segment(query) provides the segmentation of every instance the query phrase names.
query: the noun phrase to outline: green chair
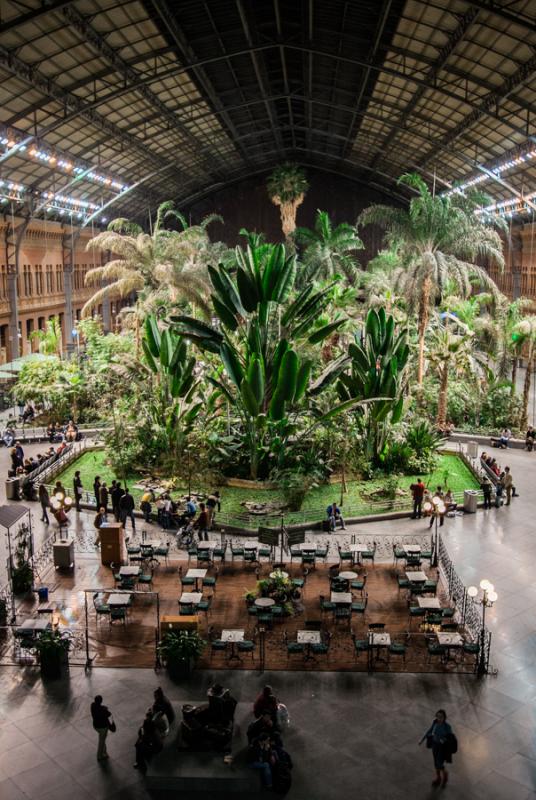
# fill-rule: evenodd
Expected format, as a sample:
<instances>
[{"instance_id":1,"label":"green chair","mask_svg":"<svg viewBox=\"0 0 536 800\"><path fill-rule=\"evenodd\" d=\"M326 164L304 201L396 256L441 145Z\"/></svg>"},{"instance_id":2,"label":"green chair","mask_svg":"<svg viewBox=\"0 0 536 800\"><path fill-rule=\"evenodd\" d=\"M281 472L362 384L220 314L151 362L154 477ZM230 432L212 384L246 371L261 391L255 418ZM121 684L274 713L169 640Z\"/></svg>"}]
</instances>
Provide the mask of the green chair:
<instances>
[{"instance_id":1,"label":"green chair","mask_svg":"<svg viewBox=\"0 0 536 800\"><path fill-rule=\"evenodd\" d=\"M320 594L320 606L322 613L329 612L333 612L335 609L335 604L330 601L326 600L324 596Z\"/></svg>"},{"instance_id":2,"label":"green chair","mask_svg":"<svg viewBox=\"0 0 536 800\"><path fill-rule=\"evenodd\" d=\"M121 579L118 587L120 590L133 591L135 590L136 582L136 578L126 577Z\"/></svg>"},{"instance_id":3,"label":"green chair","mask_svg":"<svg viewBox=\"0 0 536 800\"><path fill-rule=\"evenodd\" d=\"M316 554L306 553L302 555L301 563L305 566L311 566L315 567L316 565Z\"/></svg>"},{"instance_id":4,"label":"green chair","mask_svg":"<svg viewBox=\"0 0 536 800\"><path fill-rule=\"evenodd\" d=\"M99 617L107 616L110 615L111 611L110 606L102 601L100 594L97 592L93 594L93 602L97 618L97 624Z\"/></svg>"},{"instance_id":5,"label":"green chair","mask_svg":"<svg viewBox=\"0 0 536 800\"><path fill-rule=\"evenodd\" d=\"M350 551L342 550L340 546L338 546L339 558L340 565L342 568L342 566L343 561L350 561L353 565L353 553Z\"/></svg>"},{"instance_id":6,"label":"green chair","mask_svg":"<svg viewBox=\"0 0 536 800\"><path fill-rule=\"evenodd\" d=\"M237 649L238 653L250 653L253 661L254 658L255 642L251 640L244 640L237 643Z\"/></svg>"},{"instance_id":7,"label":"green chair","mask_svg":"<svg viewBox=\"0 0 536 800\"><path fill-rule=\"evenodd\" d=\"M187 577L183 575L183 569L181 565L179 568L179 576L180 582L182 587L194 586L195 584L195 578L191 577Z\"/></svg>"},{"instance_id":8,"label":"green chair","mask_svg":"<svg viewBox=\"0 0 536 800\"><path fill-rule=\"evenodd\" d=\"M282 619L284 615L284 608L281 606L275 605L270 608L271 615L273 619Z\"/></svg>"},{"instance_id":9,"label":"green chair","mask_svg":"<svg viewBox=\"0 0 536 800\"><path fill-rule=\"evenodd\" d=\"M439 618L439 623L441 626L441 631L446 633L453 632L457 632L459 627L458 622L448 622L446 623L442 621L442 615Z\"/></svg>"},{"instance_id":10,"label":"green chair","mask_svg":"<svg viewBox=\"0 0 536 800\"><path fill-rule=\"evenodd\" d=\"M196 605L192 604L179 603L179 616L190 616L195 615L196 611Z\"/></svg>"},{"instance_id":11,"label":"green chair","mask_svg":"<svg viewBox=\"0 0 536 800\"><path fill-rule=\"evenodd\" d=\"M293 559L297 559L301 561L303 557L303 551L300 549L291 549L290 558L291 565L293 560Z\"/></svg>"},{"instance_id":12,"label":"green chair","mask_svg":"<svg viewBox=\"0 0 536 800\"><path fill-rule=\"evenodd\" d=\"M443 608L442 610L442 614L443 618L448 619L450 619L454 617L456 610L455 608Z\"/></svg>"},{"instance_id":13,"label":"green chair","mask_svg":"<svg viewBox=\"0 0 536 800\"><path fill-rule=\"evenodd\" d=\"M397 576L398 588L400 592L400 589L409 589L410 587L410 582L407 578L399 576Z\"/></svg>"},{"instance_id":14,"label":"green chair","mask_svg":"<svg viewBox=\"0 0 536 800\"><path fill-rule=\"evenodd\" d=\"M211 657L213 653L224 652L227 650L228 642L224 641L220 639L215 639L210 642L211 652Z\"/></svg>"},{"instance_id":15,"label":"green chair","mask_svg":"<svg viewBox=\"0 0 536 800\"><path fill-rule=\"evenodd\" d=\"M334 613L334 619L337 624L341 621L350 625L351 617L352 612L351 607L336 605Z\"/></svg>"},{"instance_id":16,"label":"green chair","mask_svg":"<svg viewBox=\"0 0 536 800\"><path fill-rule=\"evenodd\" d=\"M391 656L401 656L405 664L406 645L396 642L392 642L388 649L388 660L390 663Z\"/></svg>"},{"instance_id":17,"label":"green chair","mask_svg":"<svg viewBox=\"0 0 536 800\"><path fill-rule=\"evenodd\" d=\"M139 546L135 545L131 545L126 547L127 554L130 556L133 555L137 555L141 553L141 549Z\"/></svg>"},{"instance_id":18,"label":"green chair","mask_svg":"<svg viewBox=\"0 0 536 800\"><path fill-rule=\"evenodd\" d=\"M406 554L405 550L399 547L393 542L392 548L393 552L393 563L395 567L398 565L398 561L404 561L406 558Z\"/></svg>"},{"instance_id":19,"label":"green chair","mask_svg":"<svg viewBox=\"0 0 536 800\"><path fill-rule=\"evenodd\" d=\"M248 615L257 617L258 615L258 610L256 606L252 605L247 607Z\"/></svg>"},{"instance_id":20,"label":"green chair","mask_svg":"<svg viewBox=\"0 0 536 800\"><path fill-rule=\"evenodd\" d=\"M365 573L362 578L357 580L351 581L350 586L351 590L355 591L359 591L363 594L365 587L367 579L367 574Z\"/></svg>"},{"instance_id":21,"label":"green chair","mask_svg":"<svg viewBox=\"0 0 536 800\"><path fill-rule=\"evenodd\" d=\"M196 544L188 548L188 562L189 564L192 558L197 558L197 556L198 552Z\"/></svg>"},{"instance_id":22,"label":"green chair","mask_svg":"<svg viewBox=\"0 0 536 800\"><path fill-rule=\"evenodd\" d=\"M406 569L420 569L422 565L421 557L418 555L406 555Z\"/></svg>"},{"instance_id":23,"label":"green chair","mask_svg":"<svg viewBox=\"0 0 536 800\"><path fill-rule=\"evenodd\" d=\"M197 555L197 563L204 565L210 565L212 560L210 551L204 549L198 550Z\"/></svg>"},{"instance_id":24,"label":"green chair","mask_svg":"<svg viewBox=\"0 0 536 800\"><path fill-rule=\"evenodd\" d=\"M206 599L202 599L197 605L197 611L200 613L204 613L208 621L208 614L209 616L212 600L212 598L208 598Z\"/></svg>"},{"instance_id":25,"label":"green chair","mask_svg":"<svg viewBox=\"0 0 536 800\"><path fill-rule=\"evenodd\" d=\"M292 586L296 589L303 590L305 585L305 578L291 578Z\"/></svg>"},{"instance_id":26,"label":"green chair","mask_svg":"<svg viewBox=\"0 0 536 800\"><path fill-rule=\"evenodd\" d=\"M154 557L161 557L165 559L166 567L169 563L169 543L164 546L160 546L154 549Z\"/></svg>"},{"instance_id":27,"label":"green chair","mask_svg":"<svg viewBox=\"0 0 536 800\"><path fill-rule=\"evenodd\" d=\"M433 554L432 550L427 550L425 551L421 551L420 556L421 559L430 561L432 559L433 555Z\"/></svg>"},{"instance_id":28,"label":"green chair","mask_svg":"<svg viewBox=\"0 0 536 800\"><path fill-rule=\"evenodd\" d=\"M114 622L121 621L126 626L126 609L119 607L112 607L110 610L110 617L109 621L111 626Z\"/></svg>"},{"instance_id":29,"label":"green chair","mask_svg":"<svg viewBox=\"0 0 536 800\"><path fill-rule=\"evenodd\" d=\"M272 555L271 548L267 547L260 547L258 551L258 558L267 558L270 562Z\"/></svg>"},{"instance_id":30,"label":"green chair","mask_svg":"<svg viewBox=\"0 0 536 800\"><path fill-rule=\"evenodd\" d=\"M424 584L423 589L424 593L429 594L431 593L435 595L437 591L438 582L436 581L430 580L426 580Z\"/></svg>"},{"instance_id":31,"label":"green chair","mask_svg":"<svg viewBox=\"0 0 536 800\"><path fill-rule=\"evenodd\" d=\"M356 660L359 657L361 653L367 653L370 648L369 644L368 639L357 639L354 633L352 637L354 645L354 656Z\"/></svg>"},{"instance_id":32,"label":"green chair","mask_svg":"<svg viewBox=\"0 0 536 800\"><path fill-rule=\"evenodd\" d=\"M301 643L295 642L289 642L287 634L285 631L284 638L284 642L286 647L287 653L287 658L289 659L291 655L305 655L305 645Z\"/></svg>"},{"instance_id":33,"label":"green chair","mask_svg":"<svg viewBox=\"0 0 536 800\"><path fill-rule=\"evenodd\" d=\"M272 614L265 610L261 610L263 611L257 613L257 620L259 625L271 626L273 621Z\"/></svg>"},{"instance_id":34,"label":"green chair","mask_svg":"<svg viewBox=\"0 0 536 800\"><path fill-rule=\"evenodd\" d=\"M442 659L446 656L447 648L443 645L441 645L430 640L427 644L428 657L428 661L431 661L432 657L436 656Z\"/></svg>"},{"instance_id":35,"label":"green chair","mask_svg":"<svg viewBox=\"0 0 536 800\"><path fill-rule=\"evenodd\" d=\"M360 602L354 603L351 604L351 613L365 616L368 600L368 596L366 595L364 600Z\"/></svg>"},{"instance_id":36,"label":"green chair","mask_svg":"<svg viewBox=\"0 0 536 800\"><path fill-rule=\"evenodd\" d=\"M244 558L244 554L245 552L243 547L237 546L231 544L231 554L233 562L236 556L237 557Z\"/></svg>"},{"instance_id":37,"label":"green chair","mask_svg":"<svg viewBox=\"0 0 536 800\"><path fill-rule=\"evenodd\" d=\"M421 619L425 618L426 614L426 609L422 608L418 606L414 607L410 606L409 611L409 625L410 631L412 626L412 620L416 618Z\"/></svg>"},{"instance_id":38,"label":"green chair","mask_svg":"<svg viewBox=\"0 0 536 800\"><path fill-rule=\"evenodd\" d=\"M150 573L142 574L138 575L138 585L146 586L149 590L152 589L153 575L152 570Z\"/></svg>"},{"instance_id":39,"label":"green chair","mask_svg":"<svg viewBox=\"0 0 536 800\"><path fill-rule=\"evenodd\" d=\"M205 587L212 588L214 593L216 590L216 584L217 580L216 577L212 576L207 576L202 579L202 586Z\"/></svg>"},{"instance_id":40,"label":"green chair","mask_svg":"<svg viewBox=\"0 0 536 800\"><path fill-rule=\"evenodd\" d=\"M225 560L226 550L227 549L226 544L222 547L218 547L214 548L213 553L213 560L219 559L222 564Z\"/></svg>"},{"instance_id":41,"label":"green chair","mask_svg":"<svg viewBox=\"0 0 536 800\"><path fill-rule=\"evenodd\" d=\"M321 559L325 562L327 558L328 554L329 548L328 546L320 546L322 547L317 547L316 554L317 559Z\"/></svg>"},{"instance_id":42,"label":"green chair","mask_svg":"<svg viewBox=\"0 0 536 800\"><path fill-rule=\"evenodd\" d=\"M331 638L331 634L329 631L324 634L323 639L320 643L312 643L310 646L310 652L314 655L326 655L326 657L329 657L329 653Z\"/></svg>"},{"instance_id":43,"label":"green chair","mask_svg":"<svg viewBox=\"0 0 536 800\"><path fill-rule=\"evenodd\" d=\"M375 543L374 541L372 550L364 551L361 554L361 560L363 564L367 561L371 562L374 568L375 562L375 555L377 547L376 541Z\"/></svg>"},{"instance_id":44,"label":"green chair","mask_svg":"<svg viewBox=\"0 0 536 800\"><path fill-rule=\"evenodd\" d=\"M426 622L427 626L434 627L439 627L443 628L442 624L443 618L441 613L437 613L433 612L432 613L428 612L426 616Z\"/></svg>"},{"instance_id":45,"label":"green chair","mask_svg":"<svg viewBox=\"0 0 536 800\"><path fill-rule=\"evenodd\" d=\"M466 655L470 655L474 657L474 663L475 671L479 660L480 646L478 643L465 641L462 647L462 659L464 663Z\"/></svg>"},{"instance_id":46,"label":"green chair","mask_svg":"<svg viewBox=\"0 0 536 800\"><path fill-rule=\"evenodd\" d=\"M249 550L249 549L244 551L244 554L243 559L245 563L255 563L258 561L257 556L257 554L255 550Z\"/></svg>"}]
</instances>

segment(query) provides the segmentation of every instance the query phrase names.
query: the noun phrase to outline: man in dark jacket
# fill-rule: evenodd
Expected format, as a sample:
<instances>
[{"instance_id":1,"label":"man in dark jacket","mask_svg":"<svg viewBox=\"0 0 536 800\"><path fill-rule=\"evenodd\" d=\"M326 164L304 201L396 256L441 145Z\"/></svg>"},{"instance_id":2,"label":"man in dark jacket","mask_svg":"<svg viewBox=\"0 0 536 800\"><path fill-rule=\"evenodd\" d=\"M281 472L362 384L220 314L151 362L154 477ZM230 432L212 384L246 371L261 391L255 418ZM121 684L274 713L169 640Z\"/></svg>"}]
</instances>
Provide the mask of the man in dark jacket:
<instances>
[{"instance_id":1,"label":"man in dark jacket","mask_svg":"<svg viewBox=\"0 0 536 800\"><path fill-rule=\"evenodd\" d=\"M90 708L93 724L93 728L98 732L98 742L97 759L100 761L109 758L106 747L106 739L109 728L111 713L109 709L103 704L103 699L101 695L96 695Z\"/></svg>"},{"instance_id":2,"label":"man in dark jacket","mask_svg":"<svg viewBox=\"0 0 536 800\"><path fill-rule=\"evenodd\" d=\"M127 518L130 518L133 531L135 531L135 520L134 511L135 505L134 500L128 489L125 489L125 491L119 502L120 519L124 527L126 527L126 522Z\"/></svg>"},{"instance_id":3,"label":"man in dark jacket","mask_svg":"<svg viewBox=\"0 0 536 800\"><path fill-rule=\"evenodd\" d=\"M111 485L110 496L112 504L112 508L116 521L120 521L120 513L119 506L120 500L124 493L124 491L119 481L117 480L113 480Z\"/></svg>"}]
</instances>

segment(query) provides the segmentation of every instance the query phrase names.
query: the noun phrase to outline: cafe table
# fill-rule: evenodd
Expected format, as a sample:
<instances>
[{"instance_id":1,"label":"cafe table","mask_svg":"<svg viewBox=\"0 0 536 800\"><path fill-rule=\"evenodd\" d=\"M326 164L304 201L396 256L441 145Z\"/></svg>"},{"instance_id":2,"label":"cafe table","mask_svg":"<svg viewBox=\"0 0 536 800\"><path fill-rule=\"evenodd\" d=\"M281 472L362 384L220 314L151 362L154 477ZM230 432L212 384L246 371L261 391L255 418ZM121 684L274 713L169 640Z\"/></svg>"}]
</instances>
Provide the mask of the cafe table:
<instances>
[{"instance_id":1,"label":"cafe table","mask_svg":"<svg viewBox=\"0 0 536 800\"><path fill-rule=\"evenodd\" d=\"M229 660L240 659L235 649L236 642L244 641L245 634L245 630L233 629L226 630L222 630L220 639L231 644L231 651L229 656Z\"/></svg>"},{"instance_id":2,"label":"cafe table","mask_svg":"<svg viewBox=\"0 0 536 800\"><path fill-rule=\"evenodd\" d=\"M108 600L108 604L111 608L113 607L118 608L127 607L130 603L132 596L129 592L114 592L109 595Z\"/></svg>"},{"instance_id":3,"label":"cafe table","mask_svg":"<svg viewBox=\"0 0 536 800\"><path fill-rule=\"evenodd\" d=\"M352 601L352 596L351 592L338 592L332 591L330 597L330 601L338 605L351 605Z\"/></svg>"},{"instance_id":4,"label":"cafe table","mask_svg":"<svg viewBox=\"0 0 536 800\"><path fill-rule=\"evenodd\" d=\"M391 643L391 638L389 633L383 632L369 632L368 639L371 653L374 648L376 649L376 661L380 660L380 649L383 648L390 647Z\"/></svg>"},{"instance_id":5,"label":"cafe table","mask_svg":"<svg viewBox=\"0 0 536 800\"><path fill-rule=\"evenodd\" d=\"M259 542L257 541L248 541L250 542L245 542L243 546L245 551L246 550L257 550L259 546Z\"/></svg>"},{"instance_id":6,"label":"cafe table","mask_svg":"<svg viewBox=\"0 0 536 800\"><path fill-rule=\"evenodd\" d=\"M460 649L463 645L463 637L459 633L453 632L438 632L436 635L439 644L446 647L446 655L445 659L446 661L450 660L450 649Z\"/></svg>"},{"instance_id":7,"label":"cafe table","mask_svg":"<svg viewBox=\"0 0 536 800\"><path fill-rule=\"evenodd\" d=\"M297 643L306 645L306 649L305 660L309 660L314 657L311 654L311 644L321 644L321 635L320 631L304 630L297 630Z\"/></svg>"},{"instance_id":8,"label":"cafe table","mask_svg":"<svg viewBox=\"0 0 536 800\"><path fill-rule=\"evenodd\" d=\"M140 573L140 569L139 566L121 566L119 570L119 574L121 578L138 577Z\"/></svg>"},{"instance_id":9,"label":"cafe table","mask_svg":"<svg viewBox=\"0 0 536 800\"><path fill-rule=\"evenodd\" d=\"M438 610L441 608L439 599L436 597L427 597L419 596L417 599L418 606L425 609L430 610Z\"/></svg>"},{"instance_id":10,"label":"cafe table","mask_svg":"<svg viewBox=\"0 0 536 800\"><path fill-rule=\"evenodd\" d=\"M16 633L22 632L26 633L27 632L40 633L52 627L50 621L41 616L42 617L26 619L21 625L17 626Z\"/></svg>"},{"instance_id":11,"label":"cafe table","mask_svg":"<svg viewBox=\"0 0 536 800\"><path fill-rule=\"evenodd\" d=\"M215 540L208 541L199 541L197 544L197 550L209 550L211 551L215 549L220 546L219 542Z\"/></svg>"},{"instance_id":12,"label":"cafe table","mask_svg":"<svg viewBox=\"0 0 536 800\"><path fill-rule=\"evenodd\" d=\"M413 544L406 544L408 545L402 544L402 548L406 553L411 554L420 554L421 552L421 545Z\"/></svg>"},{"instance_id":13,"label":"cafe table","mask_svg":"<svg viewBox=\"0 0 536 800\"><path fill-rule=\"evenodd\" d=\"M269 597L260 597L255 599L254 604L257 608L266 609L270 608L271 606L275 605L274 599Z\"/></svg>"},{"instance_id":14,"label":"cafe table","mask_svg":"<svg viewBox=\"0 0 536 800\"><path fill-rule=\"evenodd\" d=\"M202 592L183 592L180 597L179 602L180 605L198 605L202 600L203 595Z\"/></svg>"},{"instance_id":15,"label":"cafe table","mask_svg":"<svg viewBox=\"0 0 536 800\"><path fill-rule=\"evenodd\" d=\"M358 578L358 574L356 572L350 571L344 571L338 573L337 578L341 578L341 579L349 581L354 580Z\"/></svg>"},{"instance_id":16,"label":"cafe table","mask_svg":"<svg viewBox=\"0 0 536 800\"><path fill-rule=\"evenodd\" d=\"M191 578L195 579L195 588L197 593L198 587L198 580L206 577L208 570L204 569L193 568L188 570L185 577L187 578Z\"/></svg>"},{"instance_id":17,"label":"cafe table","mask_svg":"<svg viewBox=\"0 0 536 800\"><path fill-rule=\"evenodd\" d=\"M422 571L406 571L405 575L410 583L425 583L427 579L426 574Z\"/></svg>"},{"instance_id":18,"label":"cafe table","mask_svg":"<svg viewBox=\"0 0 536 800\"><path fill-rule=\"evenodd\" d=\"M371 548L368 544L362 543L353 543L348 546L348 551L354 556L358 563L360 562L361 553L369 551Z\"/></svg>"}]
</instances>

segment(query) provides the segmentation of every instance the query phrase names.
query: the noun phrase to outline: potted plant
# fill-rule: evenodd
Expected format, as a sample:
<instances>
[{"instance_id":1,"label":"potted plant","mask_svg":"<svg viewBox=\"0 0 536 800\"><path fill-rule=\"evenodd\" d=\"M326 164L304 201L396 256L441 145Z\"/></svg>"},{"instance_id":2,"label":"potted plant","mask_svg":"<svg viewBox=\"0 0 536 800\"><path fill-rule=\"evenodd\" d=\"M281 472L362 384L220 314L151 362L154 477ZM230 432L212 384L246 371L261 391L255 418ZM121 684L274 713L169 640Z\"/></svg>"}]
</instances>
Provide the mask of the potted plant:
<instances>
[{"instance_id":1,"label":"potted plant","mask_svg":"<svg viewBox=\"0 0 536 800\"><path fill-rule=\"evenodd\" d=\"M59 679L62 675L62 667L68 663L68 653L71 643L70 636L66 633L55 630L45 630L36 638L35 645L39 660L42 678Z\"/></svg>"},{"instance_id":2,"label":"potted plant","mask_svg":"<svg viewBox=\"0 0 536 800\"><path fill-rule=\"evenodd\" d=\"M11 572L13 589L14 594L25 594L31 591L33 583L33 570L28 562L23 562L12 569L12 574Z\"/></svg>"},{"instance_id":3,"label":"potted plant","mask_svg":"<svg viewBox=\"0 0 536 800\"><path fill-rule=\"evenodd\" d=\"M253 605L254 602L257 597L257 591L253 590L249 590L244 593L244 600L245 598L247 606Z\"/></svg>"},{"instance_id":4,"label":"potted plant","mask_svg":"<svg viewBox=\"0 0 536 800\"><path fill-rule=\"evenodd\" d=\"M167 668L169 674L172 679L179 680L188 677L206 645L206 641L195 631L185 631L170 632L165 634L158 646L158 653Z\"/></svg>"}]
</instances>

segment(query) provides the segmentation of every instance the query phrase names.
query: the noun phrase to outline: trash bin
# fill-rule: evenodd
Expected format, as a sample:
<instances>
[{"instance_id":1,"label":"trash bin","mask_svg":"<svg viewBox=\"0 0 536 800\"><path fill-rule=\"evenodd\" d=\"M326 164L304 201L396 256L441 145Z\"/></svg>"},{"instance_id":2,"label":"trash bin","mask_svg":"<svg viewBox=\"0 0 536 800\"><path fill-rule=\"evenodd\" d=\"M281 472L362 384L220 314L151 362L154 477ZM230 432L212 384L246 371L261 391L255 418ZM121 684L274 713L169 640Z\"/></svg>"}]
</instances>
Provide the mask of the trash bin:
<instances>
[{"instance_id":1,"label":"trash bin","mask_svg":"<svg viewBox=\"0 0 536 800\"><path fill-rule=\"evenodd\" d=\"M20 482L19 478L9 478L5 480L5 484L6 500L19 500L19 490Z\"/></svg>"},{"instance_id":2,"label":"trash bin","mask_svg":"<svg viewBox=\"0 0 536 800\"><path fill-rule=\"evenodd\" d=\"M478 456L478 443L472 440L467 442L467 456L472 459L476 459Z\"/></svg>"},{"instance_id":3,"label":"trash bin","mask_svg":"<svg viewBox=\"0 0 536 800\"><path fill-rule=\"evenodd\" d=\"M37 589L38 598L40 603L48 602L48 587L42 587Z\"/></svg>"},{"instance_id":4,"label":"trash bin","mask_svg":"<svg viewBox=\"0 0 536 800\"><path fill-rule=\"evenodd\" d=\"M464 511L468 513L476 513L478 505L478 492L475 490L464 490Z\"/></svg>"}]
</instances>

